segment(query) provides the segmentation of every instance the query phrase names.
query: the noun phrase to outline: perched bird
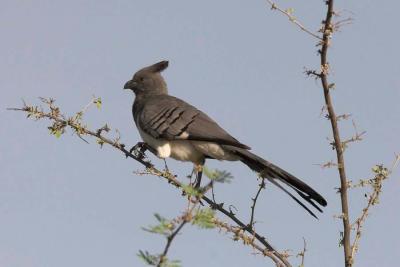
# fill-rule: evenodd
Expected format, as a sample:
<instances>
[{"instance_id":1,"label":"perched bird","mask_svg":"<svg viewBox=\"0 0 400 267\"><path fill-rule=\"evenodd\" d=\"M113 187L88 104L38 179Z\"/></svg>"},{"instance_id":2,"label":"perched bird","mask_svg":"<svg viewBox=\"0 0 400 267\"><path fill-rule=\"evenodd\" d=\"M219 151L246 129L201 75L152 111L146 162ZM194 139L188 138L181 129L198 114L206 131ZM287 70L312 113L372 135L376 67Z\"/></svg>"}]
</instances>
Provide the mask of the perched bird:
<instances>
[{"instance_id":1,"label":"perched bird","mask_svg":"<svg viewBox=\"0 0 400 267\"><path fill-rule=\"evenodd\" d=\"M197 173L196 186L200 185L202 169L206 159L212 159L242 162L285 192L313 216L317 216L303 203L292 194L288 189L292 190L319 211L323 212L317 204L325 207L327 203L323 197L304 182L284 170L262 158L250 152L250 148L233 137L206 114L184 101L168 94L167 84L160 73L168 67L168 61L162 61L144 68L134 73L133 78L124 84L124 89L130 89L136 94L132 109L134 121L143 140L153 153L164 159L170 157L180 161L188 161L193 163Z\"/></svg>"}]
</instances>

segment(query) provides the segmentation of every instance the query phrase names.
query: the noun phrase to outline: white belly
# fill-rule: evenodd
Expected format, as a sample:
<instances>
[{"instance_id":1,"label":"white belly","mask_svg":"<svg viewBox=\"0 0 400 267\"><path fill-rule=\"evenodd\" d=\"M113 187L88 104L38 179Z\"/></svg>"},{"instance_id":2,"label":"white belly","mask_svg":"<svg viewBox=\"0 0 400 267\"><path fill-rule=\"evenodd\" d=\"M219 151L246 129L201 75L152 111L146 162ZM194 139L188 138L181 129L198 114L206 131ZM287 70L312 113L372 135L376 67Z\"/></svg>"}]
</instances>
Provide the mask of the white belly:
<instances>
[{"instance_id":1,"label":"white belly","mask_svg":"<svg viewBox=\"0 0 400 267\"><path fill-rule=\"evenodd\" d=\"M171 141L156 139L144 132L139 129L139 132L144 142L145 142L157 151L157 156L160 158L166 158L171 157L177 160L184 161L188 161L192 162L196 164L201 164L204 160L204 155L200 151L196 149L190 141L184 140L175 140Z\"/></svg>"},{"instance_id":2,"label":"white belly","mask_svg":"<svg viewBox=\"0 0 400 267\"><path fill-rule=\"evenodd\" d=\"M157 151L157 156L160 158L166 158L171 157L177 160L184 161L188 161L192 162L196 164L202 164L204 160L206 155L212 158L220 160L227 160L231 161L240 160L237 156L230 153L225 150L219 145L215 143L203 141L175 140L170 141L164 140L156 139L144 132L139 129L139 132L144 142L145 142Z\"/></svg>"}]
</instances>

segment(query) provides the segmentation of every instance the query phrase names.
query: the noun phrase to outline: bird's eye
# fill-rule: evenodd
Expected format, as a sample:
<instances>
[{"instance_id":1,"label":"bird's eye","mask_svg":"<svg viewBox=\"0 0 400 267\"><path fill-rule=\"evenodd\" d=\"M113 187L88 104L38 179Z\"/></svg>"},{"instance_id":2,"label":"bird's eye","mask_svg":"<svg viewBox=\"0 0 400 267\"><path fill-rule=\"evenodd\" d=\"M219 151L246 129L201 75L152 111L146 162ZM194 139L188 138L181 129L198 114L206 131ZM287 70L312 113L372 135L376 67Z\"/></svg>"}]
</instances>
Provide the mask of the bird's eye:
<instances>
[{"instance_id":1,"label":"bird's eye","mask_svg":"<svg viewBox=\"0 0 400 267\"><path fill-rule=\"evenodd\" d=\"M142 83L144 81L144 77L140 77L139 79Z\"/></svg>"}]
</instances>

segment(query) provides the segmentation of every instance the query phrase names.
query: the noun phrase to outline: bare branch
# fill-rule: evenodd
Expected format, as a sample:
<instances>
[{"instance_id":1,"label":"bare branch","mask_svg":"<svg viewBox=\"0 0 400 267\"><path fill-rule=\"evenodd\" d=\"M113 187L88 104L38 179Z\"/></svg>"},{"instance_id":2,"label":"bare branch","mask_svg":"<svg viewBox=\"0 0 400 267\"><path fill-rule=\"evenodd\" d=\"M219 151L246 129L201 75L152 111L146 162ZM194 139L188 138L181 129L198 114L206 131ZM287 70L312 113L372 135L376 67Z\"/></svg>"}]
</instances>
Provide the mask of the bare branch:
<instances>
[{"instance_id":1,"label":"bare branch","mask_svg":"<svg viewBox=\"0 0 400 267\"><path fill-rule=\"evenodd\" d=\"M247 235L243 229L243 228L235 226L230 225L226 223L215 218L213 223L217 226L216 227L220 229L233 234L234 236L234 240L236 241L240 240L244 243L243 244L251 246L252 248L256 250L261 254L265 256L270 257L275 263L277 267L285 266L289 266L283 262L279 259L276 256L273 252L269 250L264 248L256 243L257 238L253 235ZM285 258L288 255L284 255Z\"/></svg>"},{"instance_id":2,"label":"bare branch","mask_svg":"<svg viewBox=\"0 0 400 267\"><path fill-rule=\"evenodd\" d=\"M166 256L172 243L174 239L177 235L187 223L191 221L193 217L192 214L193 210L196 208L199 203L201 198L206 192L212 188L213 182L214 181L211 181L203 188L200 196L196 198L195 202L193 203L191 208L180 218L181 222L179 226L167 237L167 242L163 252L160 256L159 259L159 263L158 261L157 267L162 267L162 266L166 259ZM190 200L189 203L190 205Z\"/></svg>"},{"instance_id":3,"label":"bare branch","mask_svg":"<svg viewBox=\"0 0 400 267\"><path fill-rule=\"evenodd\" d=\"M363 140L363 136L366 132L367 131L362 131L360 134L358 131L355 123L353 119L352 123L355 131L355 135L351 137L352 138L346 140L342 142L342 147L344 151L348 146L348 144L354 142L361 141Z\"/></svg>"},{"instance_id":4,"label":"bare branch","mask_svg":"<svg viewBox=\"0 0 400 267\"><path fill-rule=\"evenodd\" d=\"M288 9L284 10L282 9L278 6L272 1L271 0L267 0L271 7L271 10L276 10L278 11L287 17L288 17L289 20L296 25L303 31L317 39L322 41L322 38L318 35L309 30L301 23L294 17L292 13L293 13L292 9Z\"/></svg>"},{"instance_id":5,"label":"bare branch","mask_svg":"<svg viewBox=\"0 0 400 267\"><path fill-rule=\"evenodd\" d=\"M261 177L260 176L261 181L259 185L258 191L257 192L254 198L252 199L253 203L251 207L251 213L249 225L253 230L254 226L254 219L255 209L256 203L262 189L265 189L265 178Z\"/></svg>"},{"instance_id":6,"label":"bare branch","mask_svg":"<svg viewBox=\"0 0 400 267\"><path fill-rule=\"evenodd\" d=\"M305 239L303 236L303 250L297 254L297 257L301 257L301 263L300 267L304 267L305 266L304 264L305 258L305 254L307 250L307 244Z\"/></svg>"},{"instance_id":7,"label":"bare branch","mask_svg":"<svg viewBox=\"0 0 400 267\"><path fill-rule=\"evenodd\" d=\"M338 167L338 164L336 163L332 160L321 164L313 164L319 166L323 169L327 168Z\"/></svg>"},{"instance_id":8,"label":"bare branch","mask_svg":"<svg viewBox=\"0 0 400 267\"><path fill-rule=\"evenodd\" d=\"M338 121L342 120L346 120L350 118L352 115L353 114L349 114L345 113L347 114L342 114L337 116L336 119ZM354 122L353 120L353 124L354 126Z\"/></svg>"},{"instance_id":9,"label":"bare branch","mask_svg":"<svg viewBox=\"0 0 400 267\"><path fill-rule=\"evenodd\" d=\"M337 156L337 161L340 180L340 191L342 211L343 235L343 243L345 259L345 266L348 267L352 266L351 256L350 237L351 228L349 221L348 195L347 192L348 186L345 168L344 152L337 122L337 117L333 105L330 93L331 86L328 81L329 69L329 64L327 60L328 49L330 45L331 36L334 30L333 27L332 20L334 13L333 7L334 5L334 0L326 0L327 10L325 19L323 23L322 33L323 35L322 47L320 51L321 77L320 77L324 93L325 102L330 120L334 139L334 144Z\"/></svg>"}]
</instances>

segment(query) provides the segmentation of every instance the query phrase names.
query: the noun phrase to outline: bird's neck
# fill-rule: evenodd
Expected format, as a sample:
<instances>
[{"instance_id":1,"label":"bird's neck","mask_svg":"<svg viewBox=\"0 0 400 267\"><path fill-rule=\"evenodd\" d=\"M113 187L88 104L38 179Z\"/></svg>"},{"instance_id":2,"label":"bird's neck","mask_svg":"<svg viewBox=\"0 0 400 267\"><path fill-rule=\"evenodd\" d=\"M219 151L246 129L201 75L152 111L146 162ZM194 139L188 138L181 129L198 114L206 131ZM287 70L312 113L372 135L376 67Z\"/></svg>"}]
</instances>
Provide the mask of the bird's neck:
<instances>
[{"instance_id":1,"label":"bird's neck","mask_svg":"<svg viewBox=\"0 0 400 267\"><path fill-rule=\"evenodd\" d=\"M143 100L144 99L151 97L162 95L168 95L168 91L167 88L155 88L157 89L147 90L135 92L135 99Z\"/></svg>"},{"instance_id":2,"label":"bird's neck","mask_svg":"<svg viewBox=\"0 0 400 267\"><path fill-rule=\"evenodd\" d=\"M153 92L149 92L145 93L144 92L136 93L135 95L135 99L133 105L133 109L136 110L140 110L142 109L144 104L146 103L148 99L164 95L168 95L168 93L166 92L156 91L158 92L154 91Z\"/></svg>"}]
</instances>

